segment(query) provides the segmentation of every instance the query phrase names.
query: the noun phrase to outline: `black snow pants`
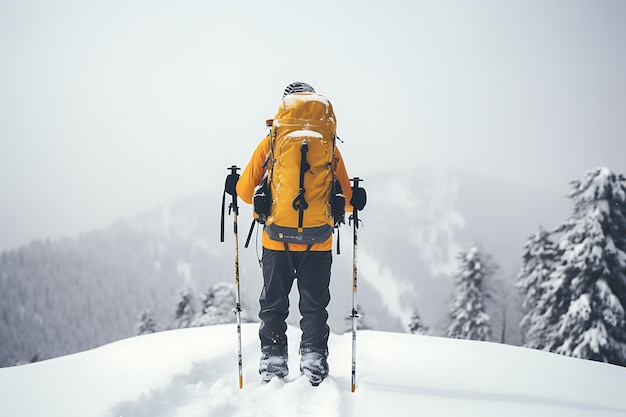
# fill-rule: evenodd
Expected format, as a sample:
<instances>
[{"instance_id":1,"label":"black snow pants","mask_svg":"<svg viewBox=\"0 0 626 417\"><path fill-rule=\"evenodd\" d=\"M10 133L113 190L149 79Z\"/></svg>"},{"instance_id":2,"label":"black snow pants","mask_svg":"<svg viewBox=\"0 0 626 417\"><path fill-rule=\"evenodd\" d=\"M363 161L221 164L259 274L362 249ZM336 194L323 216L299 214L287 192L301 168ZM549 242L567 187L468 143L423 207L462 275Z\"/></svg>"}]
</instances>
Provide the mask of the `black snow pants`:
<instances>
[{"instance_id":1,"label":"black snow pants","mask_svg":"<svg viewBox=\"0 0 626 417\"><path fill-rule=\"evenodd\" d=\"M295 278L299 292L299 309L301 316L300 325L302 332L300 352L317 352L326 357L328 353L329 326L327 324L328 314L326 310L330 300L330 293L329 289L332 259L332 251L313 251L305 252L268 250L264 248L262 258L264 285L259 299L261 323L259 333L262 354L266 356L287 356L286 320L289 313L289 295Z\"/></svg>"}]
</instances>

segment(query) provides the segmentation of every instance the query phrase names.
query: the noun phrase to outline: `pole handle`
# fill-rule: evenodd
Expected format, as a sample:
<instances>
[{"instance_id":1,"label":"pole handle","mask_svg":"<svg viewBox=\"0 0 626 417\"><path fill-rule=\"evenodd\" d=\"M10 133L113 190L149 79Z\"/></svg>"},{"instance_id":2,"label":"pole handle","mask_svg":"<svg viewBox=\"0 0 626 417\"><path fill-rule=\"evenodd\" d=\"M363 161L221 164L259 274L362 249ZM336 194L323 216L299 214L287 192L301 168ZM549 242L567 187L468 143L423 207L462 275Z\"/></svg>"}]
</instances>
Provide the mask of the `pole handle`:
<instances>
[{"instance_id":1,"label":"pole handle","mask_svg":"<svg viewBox=\"0 0 626 417\"><path fill-rule=\"evenodd\" d=\"M238 214L238 210L236 188L237 183L240 175L236 172L241 169L235 165L230 166L232 167L226 168L231 172L226 177L224 189L222 198L221 211L220 238L220 242L224 242L225 215L226 203L226 194L232 195L232 201L228 208L233 210L235 214Z\"/></svg>"},{"instance_id":2,"label":"pole handle","mask_svg":"<svg viewBox=\"0 0 626 417\"><path fill-rule=\"evenodd\" d=\"M367 197L365 189L359 186L359 183L364 181L363 178L355 177L349 180L353 182L352 189L352 196L351 203L353 207L352 214L349 219L353 221L355 229L358 229L360 221L358 217L358 213L363 209L366 203Z\"/></svg>"}]
</instances>

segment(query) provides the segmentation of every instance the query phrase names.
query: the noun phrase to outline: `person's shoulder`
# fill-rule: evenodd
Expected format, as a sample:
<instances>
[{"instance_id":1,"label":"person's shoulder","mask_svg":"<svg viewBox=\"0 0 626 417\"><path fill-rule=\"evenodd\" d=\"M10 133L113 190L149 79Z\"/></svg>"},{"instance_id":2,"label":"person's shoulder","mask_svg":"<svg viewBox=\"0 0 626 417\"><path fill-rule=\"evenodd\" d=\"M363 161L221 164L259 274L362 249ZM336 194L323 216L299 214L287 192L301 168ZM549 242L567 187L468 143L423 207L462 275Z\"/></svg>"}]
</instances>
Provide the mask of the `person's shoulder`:
<instances>
[{"instance_id":1,"label":"person's shoulder","mask_svg":"<svg viewBox=\"0 0 626 417\"><path fill-rule=\"evenodd\" d=\"M269 134L261 140L258 144L256 149L258 150L256 151L261 151L265 149L269 149L271 136Z\"/></svg>"}]
</instances>

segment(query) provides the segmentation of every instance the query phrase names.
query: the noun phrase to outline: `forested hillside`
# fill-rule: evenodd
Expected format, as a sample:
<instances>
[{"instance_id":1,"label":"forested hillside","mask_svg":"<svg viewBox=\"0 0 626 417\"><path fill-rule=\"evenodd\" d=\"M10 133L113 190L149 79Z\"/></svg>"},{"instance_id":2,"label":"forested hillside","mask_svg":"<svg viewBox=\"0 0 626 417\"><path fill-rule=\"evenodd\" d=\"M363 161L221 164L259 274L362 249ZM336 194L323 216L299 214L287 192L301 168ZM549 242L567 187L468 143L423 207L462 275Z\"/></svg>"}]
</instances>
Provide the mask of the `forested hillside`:
<instances>
[{"instance_id":1,"label":"forested hillside","mask_svg":"<svg viewBox=\"0 0 626 417\"><path fill-rule=\"evenodd\" d=\"M206 197L195 197L177 204L150 212L131 220L119 222L107 228L82 235L77 238L54 241L36 241L25 247L2 253L0 257L0 365L7 365L36 358L42 359L86 349L134 334L136 320L141 310L150 308L160 326L171 325L176 291L184 285L204 285L226 279L222 271L228 266L208 243L211 235L217 240L217 233L209 227Z\"/></svg>"},{"instance_id":2,"label":"forested hillside","mask_svg":"<svg viewBox=\"0 0 626 417\"><path fill-rule=\"evenodd\" d=\"M149 309L159 329L175 327L174 317L179 289L190 288L199 304L201 294L214 283L233 283L232 221L226 220L226 243L219 243L219 200L199 194L79 236L55 241L40 241L0 254L0 366L76 352L135 334L140 313ZM514 279L520 264L525 238L540 224L554 225L565 216L557 204L567 205L562 196L467 175L423 170L382 175L364 179L370 200L361 215L363 227L359 229L359 310L365 317L360 325L379 330L406 332L413 312L418 312L433 336L441 333L452 292L452 277L458 252L464 247L478 242L500 268L495 276L504 292L489 300L495 335L500 338L505 316L508 321L507 343L518 344L521 302L512 297ZM331 330L341 333L346 329L345 317L350 311L352 267L352 235L350 225L344 225L340 235L342 254L333 254L332 300L329 309ZM242 206L239 222L241 288L248 317L256 318L257 298L261 288L261 274L257 260L260 249L254 236L249 249L242 248L251 219L249 206ZM289 323L298 324L297 314L291 314ZM297 291L293 291L292 307L297 304Z\"/></svg>"}]
</instances>

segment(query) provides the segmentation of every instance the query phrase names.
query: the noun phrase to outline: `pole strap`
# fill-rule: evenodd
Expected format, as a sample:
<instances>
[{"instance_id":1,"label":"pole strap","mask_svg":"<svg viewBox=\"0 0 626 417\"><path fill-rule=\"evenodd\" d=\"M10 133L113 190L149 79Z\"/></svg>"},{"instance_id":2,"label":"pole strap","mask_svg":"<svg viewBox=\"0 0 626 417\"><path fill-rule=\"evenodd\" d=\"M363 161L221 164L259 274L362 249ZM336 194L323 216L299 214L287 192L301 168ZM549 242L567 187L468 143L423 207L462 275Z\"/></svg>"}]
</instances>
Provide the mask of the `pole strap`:
<instances>
[{"instance_id":1,"label":"pole strap","mask_svg":"<svg viewBox=\"0 0 626 417\"><path fill-rule=\"evenodd\" d=\"M220 234L220 242L224 242L225 238L225 231L224 233L225 227L225 208L226 190L224 190L222 198L221 209L221 213Z\"/></svg>"}]
</instances>

